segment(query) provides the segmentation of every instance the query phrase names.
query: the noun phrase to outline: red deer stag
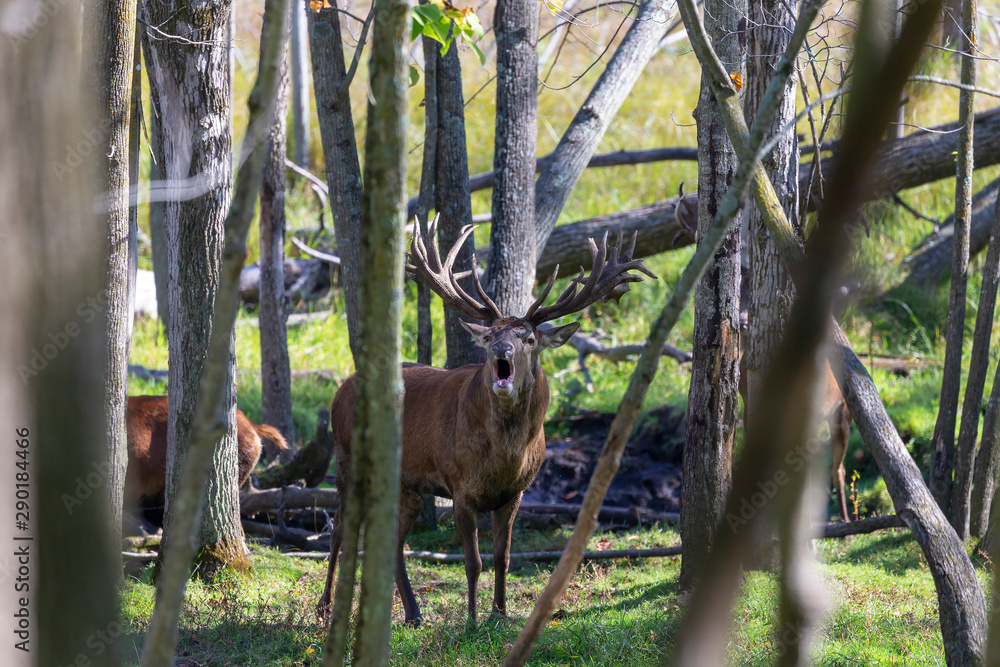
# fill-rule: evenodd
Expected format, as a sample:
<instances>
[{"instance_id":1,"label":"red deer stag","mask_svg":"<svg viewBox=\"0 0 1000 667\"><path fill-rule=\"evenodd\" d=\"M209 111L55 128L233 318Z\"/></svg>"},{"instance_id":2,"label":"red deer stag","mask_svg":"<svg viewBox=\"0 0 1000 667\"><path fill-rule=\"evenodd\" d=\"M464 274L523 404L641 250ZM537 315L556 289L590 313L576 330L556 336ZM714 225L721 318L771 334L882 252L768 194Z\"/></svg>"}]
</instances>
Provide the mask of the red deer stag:
<instances>
[{"instance_id":1,"label":"red deer stag","mask_svg":"<svg viewBox=\"0 0 1000 667\"><path fill-rule=\"evenodd\" d=\"M127 407L127 435L128 465L125 483L125 497L128 504L141 504L151 510L161 509L164 503L167 439L168 398L164 396L129 396ZM262 452L261 438L268 438L280 449L288 449L287 441L276 428L265 425L257 425L250 421L242 411L237 409L238 486L243 487Z\"/></svg>"},{"instance_id":2,"label":"red deer stag","mask_svg":"<svg viewBox=\"0 0 1000 667\"><path fill-rule=\"evenodd\" d=\"M480 302L458 284L453 268L457 253L474 228L467 225L442 263L435 241L436 220L424 238L414 233L408 273L427 284L450 307L466 317L487 322L487 326L463 322L464 327L485 351L486 362L449 370L414 364L403 365L404 392L401 477L396 583L404 607L406 624L419 625L420 611L408 579L403 554L404 541L420 511L425 493L453 499L455 525L464 550L468 592L469 623L476 623L476 588L481 569L477 530L478 513L492 512L495 573L493 613L506 614L506 582L512 526L523 492L536 476L545 455L543 424L550 392L538 357L544 349L562 346L579 327L578 322L556 327L541 327L542 323L582 310L595 302L616 299L629 290L629 283L644 280L632 270L656 278L640 261L632 259L635 241L623 252L621 233L616 246L608 250L606 233L600 247L590 239L594 267L587 278L583 269L552 306L543 306L557 277L558 265L538 299L527 310L523 317L504 315L484 291L475 272L476 258L472 257L472 277ZM344 499L349 479L349 458L355 411L356 377L352 375L340 387L332 403L331 420L336 456L338 486ZM336 512L331 538L331 552L325 588L319 607L321 616L329 609L338 555L341 549L343 506Z\"/></svg>"}]
</instances>

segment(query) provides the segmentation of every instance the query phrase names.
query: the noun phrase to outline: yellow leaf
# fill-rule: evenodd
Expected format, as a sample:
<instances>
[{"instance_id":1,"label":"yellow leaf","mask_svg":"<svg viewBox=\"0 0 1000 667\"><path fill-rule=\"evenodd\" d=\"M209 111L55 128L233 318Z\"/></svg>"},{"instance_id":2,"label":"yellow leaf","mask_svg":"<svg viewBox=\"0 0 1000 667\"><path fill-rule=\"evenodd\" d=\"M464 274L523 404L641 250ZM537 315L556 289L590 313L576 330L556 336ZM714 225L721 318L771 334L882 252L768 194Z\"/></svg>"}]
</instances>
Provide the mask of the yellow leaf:
<instances>
[{"instance_id":1,"label":"yellow leaf","mask_svg":"<svg viewBox=\"0 0 1000 667\"><path fill-rule=\"evenodd\" d=\"M740 92L743 86L743 79L740 73L736 72L730 73L730 77L738 93Z\"/></svg>"},{"instance_id":2,"label":"yellow leaf","mask_svg":"<svg viewBox=\"0 0 1000 667\"><path fill-rule=\"evenodd\" d=\"M314 11L318 13L323 7L324 3L319 0L311 0L309 4L310 8Z\"/></svg>"}]
</instances>

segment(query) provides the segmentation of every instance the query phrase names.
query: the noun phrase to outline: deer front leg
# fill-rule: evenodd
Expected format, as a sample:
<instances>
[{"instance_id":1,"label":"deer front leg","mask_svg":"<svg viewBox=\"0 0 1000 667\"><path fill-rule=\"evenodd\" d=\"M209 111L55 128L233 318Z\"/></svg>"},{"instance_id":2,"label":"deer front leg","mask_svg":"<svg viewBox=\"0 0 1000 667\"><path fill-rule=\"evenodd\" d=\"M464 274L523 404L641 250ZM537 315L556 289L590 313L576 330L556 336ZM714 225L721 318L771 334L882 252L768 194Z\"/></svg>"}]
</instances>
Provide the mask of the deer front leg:
<instances>
[{"instance_id":1,"label":"deer front leg","mask_svg":"<svg viewBox=\"0 0 1000 667\"><path fill-rule=\"evenodd\" d=\"M492 525L494 545L495 586L492 612L506 616L506 576L509 566L510 546L513 523L520 503L522 494L519 493L509 502L492 513Z\"/></svg>"},{"instance_id":2,"label":"deer front leg","mask_svg":"<svg viewBox=\"0 0 1000 667\"><path fill-rule=\"evenodd\" d=\"M456 498L454 502L454 515L457 532L463 547L468 589L468 623L474 626L477 622L477 586L482 567L478 544L477 512L470 505Z\"/></svg>"},{"instance_id":3,"label":"deer front leg","mask_svg":"<svg viewBox=\"0 0 1000 667\"><path fill-rule=\"evenodd\" d=\"M832 460L832 470L833 482L836 494L840 516L845 523L850 521L845 489L846 479L846 473L844 465L850 434L851 415L845 403L842 403L829 419Z\"/></svg>"}]
</instances>

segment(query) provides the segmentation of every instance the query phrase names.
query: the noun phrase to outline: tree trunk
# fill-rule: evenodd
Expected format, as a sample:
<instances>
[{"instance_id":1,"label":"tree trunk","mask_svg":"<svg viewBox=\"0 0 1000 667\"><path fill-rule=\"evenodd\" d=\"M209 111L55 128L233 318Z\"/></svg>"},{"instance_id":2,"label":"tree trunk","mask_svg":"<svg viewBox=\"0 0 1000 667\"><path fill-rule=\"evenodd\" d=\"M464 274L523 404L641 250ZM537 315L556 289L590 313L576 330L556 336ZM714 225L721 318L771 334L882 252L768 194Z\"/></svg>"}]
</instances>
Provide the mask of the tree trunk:
<instances>
[{"instance_id":1,"label":"tree trunk","mask_svg":"<svg viewBox=\"0 0 1000 667\"><path fill-rule=\"evenodd\" d=\"M124 498L124 480L128 457L126 439L126 405L128 390L127 368L131 338L131 295L134 289L132 270L134 247L132 243L129 191L130 181L130 118L135 49L136 0L91 0L85 4L84 21L91 41L85 47L90 79L101 115L98 120L103 129L95 148L98 192L105 193L107 238L107 270L106 279L107 325L104 405L108 454L108 486L110 518L116 544L121 538L121 515Z\"/></svg>"},{"instance_id":2,"label":"tree trunk","mask_svg":"<svg viewBox=\"0 0 1000 667\"><path fill-rule=\"evenodd\" d=\"M1000 419L1000 376L994 380L992 393L988 403L983 427L980 451L975 461L974 480L971 513L971 530L973 535L983 537L988 526L998 476L1000 472L1000 451L997 447ZM1000 273L1000 204L995 202L993 231L983 271L980 305L977 319L973 353L970 365L970 385L974 373L985 377L989 363L989 348L990 332L985 329L991 328ZM978 424L979 410L982 401L983 381L977 377L979 392L974 401L969 398L969 387L966 393L960 442L966 437L975 438ZM980 319L987 319L986 323L980 325ZM968 431L966 425L967 418L969 422Z\"/></svg>"},{"instance_id":3,"label":"tree trunk","mask_svg":"<svg viewBox=\"0 0 1000 667\"><path fill-rule=\"evenodd\" d=\"M396 559L403 386L400 366L402 293L404 254L405 186L408 73L409 7L408 0L375 0L369 86L376 103L369 103L366 129L362 253L361 337L364 354L359 367L353 452L359 456L360 476L356 478L363 489L363 500L347 510L361 511L365 546L353 664L357 667L382 667L388 663L394 574Z\"/></svg>"},{"instance_id":4,"label":"tree trunk","mask_svg":"<svg viewBox=\"0 0 1000 667\"><path fill-rule=\"evenodd\" d=\"M161 323L164 336L168 337L169 323L169 303L167 270L167 246L165 224L165 201L153 195L157 192L163 178L160 168L164 156L158 140L158 127L160 123L155 107L151 106L151 112L148 119L149 148L151 156L150 177L149 226L150 231L151 249L158 317ZM140 34L140 38L145 42L145 38ZM149 64L147 59L146 63L147 69Z\"/></svg>"},{"instance_id":5,"label":"tree trunk","mask_svg":"<svg viewBox=\"0 0 1000 667\"><path fill-rule=\"evenodd\" d=\"M774 243L766 231L761 213L755 202L749 201L747 207L748 277L749 287L748 322L744 365L746 394L744 428L751 428L762 380L768 371L779 346L795 294L791 278L782 264ZM747 70L744 110L748 123L752 123L778 60L788 44L795 21L792 6L780 0L753 0L749 5ZM799 156L797 135L793 132L784 134L762 162L789 223L801 239L802 225L799 219L798 164ZM783 90L779 107L767 134L772 136L796 117L796 78L790 76ZM774 544L771 526L762 526L761 540L751 560L764 569L777 568L779 554ZM793 554L799 554L789 545L784 546Z\"/></svg>"},{"instance_id":6,"label":"tree trunk","mask_svg":"<svg viewBox=\"0 0 1000 667\"><path fill-rule=\"evenodd\" d=\"M469 184L461 68L456 46L454 42L444 56L438 55L436 65L438 120L435 177L435 208L440 216L438 238L439 248L452 248L459 235L462 227L472 222L471 199ZM445 368L455 368L480 361L480 354L468 332L460 324L459 314L446 307L444 312L447 355ZM471 235L458 254L455 266L457 270L467 270L475 247ZM469 294L475 293L471 277L458 281Z\"/></svg>"},{"instance_id":7,"label":"tree trunk","mask_svg":"<svg viewBox=\"0 0 1000 667\"><path fill-rule=\"evenodd\" d=\"M532 300L533 274L536 258L535 235L535 199L534 180L537 138L537 52L539 5L531 0L499 0L496 5L494 19L497 51L496 118L494 157L494 172L497 176L492 196L491 250L486 272L486 288L504 316L522 316Z\"/></svg>"},{"instance_id":8,"label":"tree trunk","mask_svg":"<svg viewBox=\"0 0 1000 667\"><path fill-rule=\"evenodd\" d=\"M167 201L165 212L170 307L169 352L169 403L165 522L169 542L182 467L192 436L191 429L212 328L212 315L219 283L223 246L224 224L232 193L229 58L226 39L231 2L218 0L197 10L183 3L145 2L144 13L149 22L170 34L189 34L191 43L159 38L147 30L145 42L153 106L161 121L157 128L162 154L161 166L170 191L190 187L196 191ZM198 542L206 575L222 564L246 553L238 513L234 354L231 334L226 403L228 415L227 430L216 447Z\"/></svg>"},{"instance_id":9,"label":"tree trunk","mask_svg":"<svg viewBox=\"0 0 1000 667\"><path fill-rule=\"evenodd\" d=\"M693 588L712 549L731 483L733 441L738 408L739 351L740 233L738 216L699 283L694 296L695 322L692 368L685 439L680 529L684 546L680 582L682 589ZM703 74L698 106L695 111L699 147L698 212L698 235L702 239L716 217L720 202L731 184L738 161L725 129L707 74ZM746 3L708 0L705 6L708 31L720 55L734 71L741 71L745 52L739 42L728 37L746 16Z\"/></svg>"},{"instance_id":10,"label":"tree trunk","mask_svg":"<svg viewBox=\"0 0 1000 667\"><path fill-rule=\"evenodd\" d=\"M266 0L265 19L261 35L258 74L248 100L248 124L241 152L236 190L224 221L224 236L215 303L209 324L210 330L191 428L191 440L171 509L169 494L167 510L170 530L161 548L162 568L158 584L156 605L145 640L142 667L166 667L173 664L178 622L190 566L202 541L196 539L200 520L203 534L205 525L219 522L201 521L204 487L208 481L209 489L205 512L211 518L219 516L224 523L231 521L229 508L216 506L212 501L212 478L219 478L225 494L231 490L235 494L235 539L214 534L217 543L201 550L199 558L203 564L207 556L216 562L224 549L227 557L243 557L246 552L239 516L236 469L222 468L217 443L232 433L234 420L233 335L238 306L240 273L246 258L246 239L258 196L267 153L289 16L287 0ZM218 15L209 17L216 29L223 23ZM170 472L170 427L168 423L168 476ZM175 311L175 320L180 318L182 311ZM215 62L228 60L215 56Z\"/></svg>"},{"instance_id":11,"label":"tree trunk","mask_svg":"<svg viewBox=\"0 0 1000 667\"><path fill-rule=\"evenodd\" d=\"M941 227L924 238L916 249L905 261L910 268L910 272L900 286L904 286L922 290L950 271L950 258L953 252L954 214ZM994 223L994 205L1000 186L1000 179L996 179L979 191L972 199L972 214L969 239L970 249L970 258L984 250L989 242Z\"/></svg>"},{"instance_id":12,"label":"tree trunk","mask_svg":"<svg viewBox=\"0 0 1000 667\"><path fill-rule=\"evenodd\" d=\"M974 332L972 356L964 399L960 434L955 453L955 478L952 492L950 521L961 539L968 539L970 526L970 508L979 413L985 379L989 362L989 344L996 298L996 274L988 268L984 271L980 303ZM965 260L968 263L971 223L972 175L974 164L972 127L974 123L974 92L963 89L960 93L960 120L964 120L970 135L961 143L966 150L960 154L958 180L956 187L956 228L964 230ZM964 41L965 51L962 58L961 82L973 87L976 83L977 60L973 52L978 42L979 21L977 0L963 0L963 27L967 36ZM959 349L958 375L961 375L961 349ZM960 329L964 335L964 320ZM954 422L951 433L954 437Z\"/></svg>"},{"instance_id":13,"label":"tree trunk","mask_svg":"<svg viewBox=\"0 0 1000 667\"><path fill-rule=\"evenodd\" d=\"M293 448L295 436L292 414L291 383L284 300L285 188L286 118L288 110L289 92L288 59L283 57L272 126L270 131L267 161L264 165L260 196L260 291L259 314L261 355L262 421L278 429ZM264 448L268 459L288 462L294 454L293 449L280 450L267 440ZM292 12L300 8L292 6Z\"/></svg>"},{"instance_id":14,"label":"tree trunk","mask_svg":"<svg viewBox=\"0 0 1000 667\"><path fill-rule=\"evenodd\" d=\"M968 538L969 498L974 451L972 442L966 452L956 451L954 444L962 367L970 228L971 222L972 175L974 163L974 92L962 89L959 100L959 139L955 201L956 205L949 304L944 364L939 410L932 439L930 481L931 488L938 503L948 516L961 540ZM970 55L975 48L978 20L976 0L964 0L965 26L972 41L963 40L962 83L975 86L976 59Z\"/></svg>"},{"instance_id":15,"label":"tree trunk","mask_svg":"<svg viewBox=\"0 0 1000 667\"><path fill-rule=\"evenodd\" d=\"M291 103L293 130L293 161L302 168L309 168L310 106L308 79L309 72L307 22L308 2L292 1L290 9L291 13L290 28L290 46L289 55L291 71Z\"/></svg>"},{"instance_id":16,"label":"tree trunk","mask_svg":"<svg viewBox=\"0 0 1000 667\"><path fill-rule=\"evenodd\" d=\"M0 86L11 93L0 96L0 169L5 176L0 181L0 284L0 300L4 321L0 329L0 419L8 468L1 506L7 519L1 528L8 571L0 607L7 621L6 639L0 647L0 663L13 667L72 664L83 653L98 667L117 665L114 651L92 652L87 638L119 629L115 581L120 575L120 548L112 539L110 495L104 485L110 477L104 403L107 341L106 306L107 216L93 211L93 203L107 190L107 178L93 157L107 140L94 98L82 99L82 91L99 92L80 82L80 4L72 3L50 13L24 15L14 2L2 1L0 15L9 17L0 46ZM19 566L30 570L29 588L14 592ZM132 43L122 48L129 68L132 60ZM123 111L127 125L129 87L125 87ZM129 31L127 16L119 18L122 25L108 27Z\"/></svg>"},{"instance_id":17,"label":"tree trunk","mask_svg":"<svg viewBox=\"0 0 1000 667\"><path fill-rule=\"evenodd\" d=\"M536 246L541 254L569 196L590 160L610 123L632 89L648 62L658 50L659 44L669 27L677 6L668 0L647 0L642 5L632 25L585 102L577 112L535 185L535 209Z\"/></svg>"},{"instance_id":18,"label":"tree trunk","mask_svg":"<svg viewBox=\"0 0 1000 667\"><path fill-rule=\"evenodd\" d=\"M338 250L341 261L341 278L346 310L350 343L353 356L357 360L359 272L359 243L360 233L362 182L349 95L338 11L310 11L308 15L314 89L330 199Z\"/></svg>"},{"instance_id":19,"label":"tree trunk","mask_svg":"<svg viewBox=\"0 0 1000 667\"><path fill-rule=\"evenodd\" d=\"M422 42L424 61L424 101L425 123L422 163L416 219L422 237L426 236L430 211L433 207L436 170L436 156L439 115L437 101L437 80L436 73L439 47L437 41L423 35ZM419 280L416 284L418 305L417 363L432 365L433 327L430 308L431 292L427 285ZM415 525L418 530L437 530L438 520L434 494L427 494L424 498L424 505Z\"/></svg>"}]
</instances>

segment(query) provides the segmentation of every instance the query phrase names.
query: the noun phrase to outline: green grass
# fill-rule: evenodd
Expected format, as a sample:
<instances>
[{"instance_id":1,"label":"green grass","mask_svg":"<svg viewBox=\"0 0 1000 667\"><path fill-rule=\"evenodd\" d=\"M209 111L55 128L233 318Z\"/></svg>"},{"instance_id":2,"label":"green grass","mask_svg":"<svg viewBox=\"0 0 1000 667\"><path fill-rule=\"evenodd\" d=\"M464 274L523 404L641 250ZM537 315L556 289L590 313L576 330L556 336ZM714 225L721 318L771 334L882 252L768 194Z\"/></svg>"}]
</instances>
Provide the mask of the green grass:
<instances>
[{"instance_id":1,"label":"green grass","mask_svg":"<svg viewBox=\"0 0 1000 667\"><path fill-rule=\"evenodd\" d=\"M915 542L903 530L817 543L829 606L813 651L817 665L944 664L933 581ZM312 665L320 662L325 633L312 614L325 577L325 563L285 557L267 548L254 548L252 576L225 573L213 584L191 581L182 615L179 657L210 665ZM528 664L635 666L657 665L672 652L683 609L678 593L679 558L588 562L576 575ZM479 581L480 626L467 630L464 567L460 564L436 565L410 561L407 567L425 620L419 629L403 627L400 600L394 599L390 665L497 665L518 634L552 570L552 564L514 562L508 580L509 619L488 616L494 577L488 565ZM734 625L728 648L731 665L772 665L783 641L778 628L776 576L750 571L734 609ZM154 593L148 569L127 583L122 594L123 644L128 664L135 664L151 612ZM594 535L590 548L637 548L679 543L676 530L653 527L644 530ZM569 530L531 531L515 530L513 550L558 549L565 543ZM437 534L415 534L408 539L411 547L460 552L453 530L447 526ZM491 549L488 533L480 542L483 553ZM988 585L988 574L979 569L982 582Z\"/></svg>"}]
</instances>

